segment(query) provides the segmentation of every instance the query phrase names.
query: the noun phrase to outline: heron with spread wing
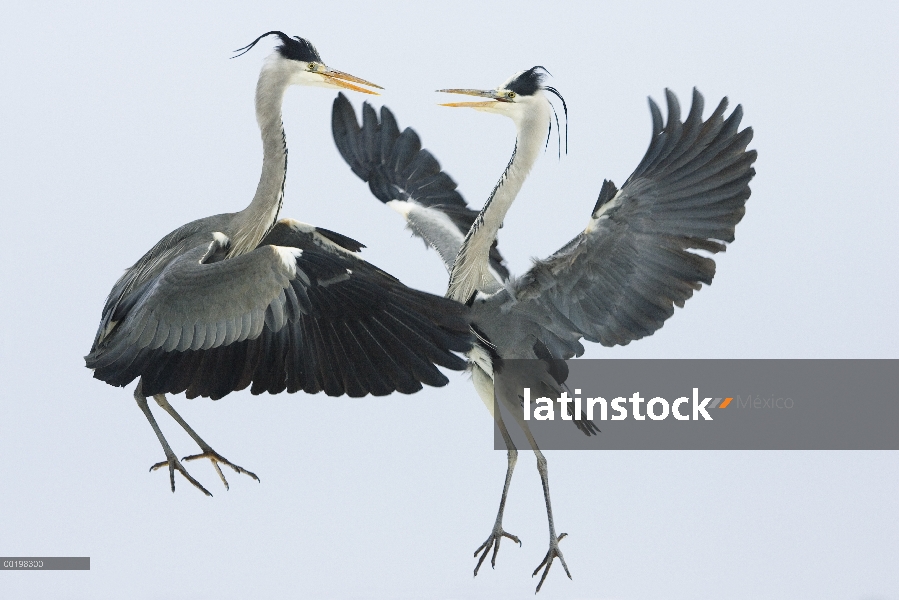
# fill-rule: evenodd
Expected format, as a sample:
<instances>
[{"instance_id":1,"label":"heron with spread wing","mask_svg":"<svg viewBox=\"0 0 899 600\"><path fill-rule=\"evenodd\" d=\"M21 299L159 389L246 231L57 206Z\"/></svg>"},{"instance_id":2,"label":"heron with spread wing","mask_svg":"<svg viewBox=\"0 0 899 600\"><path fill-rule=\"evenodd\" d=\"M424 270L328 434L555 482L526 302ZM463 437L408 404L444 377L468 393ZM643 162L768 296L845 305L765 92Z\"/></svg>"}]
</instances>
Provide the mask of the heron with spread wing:
<instances>
[{"instance_id":1,"label":"heron with spread wing","mask_svg":"<svg viewBox=\"0 0 899 600\"><path fill-rule=\"evenodd\" d=\"M370 94L379 86L326 66L314 46L306 40L272 30L238 51L247 52L266 36L275 36L281 43L264 63L256 88L256 113L263 144L262 173L254 198L244 210L199 219L170 232L121 276L107 298L93 345L85 360L96 378L118 387L139 379L133 396L158 437L166 458L150 470L167 466L173 493L175 469L206 495L211 495L180 463L159 428L146 399L151 396L195 440L202 452L182 460L210 459L227 489L220 463L259 480L254 474L228 461L208 445L176 412L164 395L186 392L188 398L200 396L216 399L251 386L252 393L301 392L356 396L417 392L423 385L442 386L449 381L437 366L462 371L467 361L453 353L471 349L468 307L451 300L414 290L357 256L363 245L344 235L293 220L278 218L283 199L287 154L281 112L284 95L292 85L347 89Z\"/></svg>"},{"instance_id":2,"label":"heron with spread wing","mask_svg":"<svg viewBox=\"0 0 899 600\"><path fill-rule=\"evenodd\" d=\"M446 104L507 116L514 122L517 134L512 158L480 213L468 208L451 179L410 128L400 132L395 117L383 106L379 118L368 102L363 105L361 127L349 102L341 93L333 105L332 126L337 147L356 175L368 182L373 195L405 217L408 227L439 253L449 273L448 297L470 305L477 342L468 355L474 386L494 417L508 448L508 464L499 509L490 536L475 552L475 576L492 547L494 564L502 537L521 542L503 529L502 519L517 452L494 402L496 398L516 419L535 453L543 488L549 528L549 550L533 575L544 569L537 587L539 591L556 556L570 576L558 543L566 534L556 535L550 498L546 461L522 417L520 389L530 386L536 395L557 396L565 382L553 368L553 361L582 355L581 338L607 346L623 345L654 333L703 283L710 284L715 273L715 260L695 252L717 253L734 240L734 228L744 215L756 152L746 149L752 137L752 128L739 129L743 111L738 105L726 119L727 99L723 99L709 117L703 121L703 97L694 89L691 110L683 122L675 94L666 91L668 118L664 125L659 107L649 99L653 133L645 157L620 189L605 180L584 230L553 255L536 263L521 278L510 277L496 246L496 236L504 218L546 142L553 112L545 91L562 96L544 83L546 69L536 67L517 73L493 90L452 89L439 91L478 96L482 100ZM548 366L514 374L515 388L500 387L495 374L509 359L539 359ZM598 433L594 425L582 417L571 421L585 435Z\"/></svg>"}]
</instances>

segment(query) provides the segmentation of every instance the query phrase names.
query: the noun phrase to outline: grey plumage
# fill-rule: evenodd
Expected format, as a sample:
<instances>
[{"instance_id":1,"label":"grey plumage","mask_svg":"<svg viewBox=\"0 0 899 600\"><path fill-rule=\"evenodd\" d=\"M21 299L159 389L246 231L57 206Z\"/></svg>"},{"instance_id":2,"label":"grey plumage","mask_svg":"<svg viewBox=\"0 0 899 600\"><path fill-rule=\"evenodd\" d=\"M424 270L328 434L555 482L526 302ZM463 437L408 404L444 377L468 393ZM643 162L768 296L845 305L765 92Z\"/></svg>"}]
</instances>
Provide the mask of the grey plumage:
<instances>
[{"instance_id":1,"label":"grey plumage","mask_svg":"<svg viewBox=\"0 0 899 600\"><path fill-rule=\"evenodd\" d=\"M606 181L587 229L546 260L536 261L531 269L496 295L476 300L473 307L478 324L495 314L537 314L551 318L553 326L492 327L484 324L489 337L500 347L520 347L523 340L534 334L561 359L583 354L579 337L608 346L623 345L653 333L704 284L710 284L715 273L715 260L691 251L696 249L716 254L734 239L734 228L744 215L756 152L745 150L752 137L752 128L737 132L743 109L737 107L726 121L722 118L728 102L724 99L706 121L702 121L703 97L694 89L692 108L686 122L680 123L677 98L667 91L668 123L663 129L658 107L650 100L654 134L645 158L616 194L612 183Z\"/></svg>"},{"instance_id":2,"label":"grey plumage","mask_svg":"<svg viewBox=\"0 0 899 600\"><path fill-rule=\"evenodd\" d=\"M363 105L361 126L357 121L354 109L343 93L339 93L333 104L332 115L332 133L338 149L355 174L368 183L372 194L384 203L399 201L408 203L406 217L410 230L438 252L450 270L462 240L478 216L478 211L470 209L458 191L456 182L440 168L440 164L428 150L422 148L419 137L414 130L407 128L401 132L390 109L382 106L380 122L372 107L367 102ZM509 277L509 272L495 244L490 249L490 265L503 281ZM446 227L446 220L456 228Z\"/></svg>"},{"instance_id":3,"label":"grey plumage","mask_svg":"<svg viewBox=\"0 0 899 600\"><path fill-rule=\"evenodd\" d=\"M605 180L585 230L551 256L537 261L522 277L485 281L481 267L484 247L496 248L496 232L534 160L549 119L540 80L519 103L510 87L521 74L494 90L453 89L444 91L491 98L496 102L452 103L446 106L466 106L513 117L519 130L514 153L490 200L502 195L497 207L488 202L462 237L445 219L431 218L424 227L405 214L408 224L440 253L451 272L448 296L470 300L478 344L469 354L475 387L490 409L509 449L509 463L500 507L492 533L474 555L481 553L475 575L492 546L494 564L501 537L519 540L502 529L502 515L517 452L493 403L499 399L522 428L537 456L544 491L550 534L550 550L534 574L545 567L537 591L541 588L555 556L569 572L557 544L566 534L556 535L550 502L546 462L521 416L521 388L530 387L551 398L564 389L565 374L558 361L583 354L582 338L608 346L622 345L654 333L703 283L710 284L715 273L715 261L694 251L716 254L734 239L734 228L744 215L757 152L745 150L752 137L752 128L738 130L743 111L739 106L725 120L726 98L704 122L702 96L694 88L691 112L682 123L677 98L667 89L668 120L664 127L658 106L650 99L652 138L644 158L619 191L611 181ZM367 163L362 147L380 147L381 157L390 154L382 147L387 138L414 137L410 128L398 136L395 118L385 106L381 108L382 127L378 127L373 110L365 103L361 129L347 100L340 98L334 102L334 134L339 149L356 174L369 182L373 192L396 185L386 170L387 183L374 184L377 159ZM532 367L494 379L509 359L533 359ZM441 211L441 204L429 202L427 187L413 195L413 204ZM598 433L594 424L584 419L571 421L586 435ZM461 196L452 210L462 210ZM380 132L390 129L390 136L379 137ZM446 256L458 253L451 263Z\"/></svg>"},{"instance_id":4,"label":"grey plumage","mask_svg":"<svg viewBox=\"0 0 899 600\"><path fill-rule=\"evenodd\" d=\"M327 67L309 41L270 31L241 50L247 51L265 36L277 36L281 43L263 65L256 88L256 115L263 143L262 174L251 204L242 211L217 215L188 223L163 238L117 280L104 305L98 330L85 363L97 379L122 387L139 378L134 397L156 433L167 458L153 467L168 466L174 492L174 470L179 470L192 484L209 494L178 462L147 405L149 395L176 420L204 451L188 459L210 458L227 488L219 462L256 478L251 473L227 461L196 434L168 403L165 393L218 398L249 386L252 393L306 392L356 396L417 392L423 385L442 386L449 382L438 366L462 371L467 363L453 352L467 352L472 346L469 309L459 303L408 288L393 277L356 256L363 245L344 235L288 219L277 220L283 199L287 151L281 116L284 94L291 85L314 85L373 93L369 82Z\"/></svg>"},{"instance_id":5,"label":"grey plumage","mask_svg":"<svg viewBox=\"0 0 899 600\"><path fill-rule=\"evenodd\" d=\"M228 238L208 232L225 216L215 216L180 228L181 239L169 247L176 250L149 254L128 272L145 274L131 279L130 291L116 303L108 302L97 343L85 360L98 379L123 387L141 375L146 395L187 392L187 397L206 396L216 399L252 384L252 393L306 392L356 396L417 392L423 383L440 387L448 380L434 365L462 370L466 363L451 352L467 350L465 311L456 303L410 289L351 253L316 242L317 229L282 219L254 251L226 260L209 260L227 254ZM117 322L112 334L101 336L108 322ZM180 236L167 236L168 243Z\"/></svg>"},{"instance_id":6,"label":"grey plumage","mask_svg":"<svg viewBox=\"0 0 899 600\"><path fill-rule=\"evenodd\" d=\"M725 121L726 98L707 119L702 121L703 97L694 89L692 108L685 122L681 122L678 99L667 90L668 120L664 126L658 106L649 99L653 125L650 147L637 168L619 191L610 180L605 181L589 219L588 228L551 256L536 262L522 277L509 279L495 294L480 294L473 303L476 324L497 347L509 349L512 358L534 358L527 339L539 339L558 359L582 355L581 337L607 346L622 345L654 333L703 283L710 284L715 272L715 261L692 251L718 252L734 239L734 228L744 214L756 152L745 150L752 137L751 127L737 132L743 111L739 105ZM460 232L476 220L453 219L454 215L472 213L453 186L453 203L446 202L443 188L431 194L428 186L407 186L401 171L382 168L398 145L427 155L432 180L451 180L444 172L432 173L440 164L420 146L419 137L409 127L400 134L391 110L382 106L380 124L368 102L363 105L363 122L360 128L349 101L341 93L334 103L331 122L339 151L357 175L368 182L374 194L384 202L400 199L445 213ZM435 218L424 224L407 217L413 232L429 241L442 255L447 254L448 225ZM378 148L378 153L364 152L362 148Z\"/></svg>"}]
</instances>

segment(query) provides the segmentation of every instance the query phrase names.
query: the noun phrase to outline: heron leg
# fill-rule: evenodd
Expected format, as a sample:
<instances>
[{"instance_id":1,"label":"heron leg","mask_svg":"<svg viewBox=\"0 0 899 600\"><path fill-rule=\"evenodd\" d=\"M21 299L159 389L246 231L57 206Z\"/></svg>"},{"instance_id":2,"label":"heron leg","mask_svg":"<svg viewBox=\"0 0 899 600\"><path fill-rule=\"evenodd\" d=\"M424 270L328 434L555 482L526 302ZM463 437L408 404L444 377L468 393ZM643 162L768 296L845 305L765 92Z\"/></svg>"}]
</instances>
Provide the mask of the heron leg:
<instances>
[{"instance_id":1,"label":"heron leg","mask_svg":"<svg viewBox=\"0 0 899 600\"><path fill-rule=\"evenodd\" d=\"M260 482L259 478L253 473L239 466L232 463L220 455L212 448L193 430L173 407L169 403L164 394L158 394L153 397L158 405L166 411L188 434L200 447L204 451L198 454L185 457L181 460L187 462L199 459L209 459L212 463L219 476L227 490L229 485L218 463L224 464L230 467L236 472L245 474Z\"/></svg>"},{"instance_id":2,"label":"heron leg","mask_svg":"<svg viewBox=\"0 0 899 600\"><path fill-rule=\"evenodd\" d=\"M502 525L502 520L507 496L514 468L517 461L518 452L504 424L499 410L494 410L494 417L507 447L508 463L504 486L496 519L492 532L485 542L473 553L475 557L483 551L474 570L475 577L492 546L493 550L490 567L495 568L495 562L502 538L506 537L521 545L519 538L503 530Z\"/></svg>"},{"instance_id":3,"label":"heron leg","mask_svg":"<svg viewBox=\"0 0 899 600\"><path fill-rule=\"evenodd\" d=\"M540 591L549 571L554 558L558 557L567 575L571 579L569 570L559 547L559 543L568 533L563 533L557 536L555 530L549 490L547 462L528 428L524 425L523 429L535 454L543 488L548 520L549 534L549 549L543 560L533 573L532 577L545 567L535 593Z\"/></svg>"},{"instance_id":4,"label":"heron leg","mask_svg":"<svg viewBox=\"0 0 899 600\"><path fill-rule=\"evenodd\" d=\"M201 491L208 496L213 495L201 485L197 480L192 477L178 460L160 429L148 405L147 399L142 392L142 381L139 381L134 393L134 398L156 434L166 456L166 460L151 466L150 471L156 470L168 464L169 469L171 489L174 494L175 486L174 471L177 469L185 478Z\"/></svg>"}]
</instances>

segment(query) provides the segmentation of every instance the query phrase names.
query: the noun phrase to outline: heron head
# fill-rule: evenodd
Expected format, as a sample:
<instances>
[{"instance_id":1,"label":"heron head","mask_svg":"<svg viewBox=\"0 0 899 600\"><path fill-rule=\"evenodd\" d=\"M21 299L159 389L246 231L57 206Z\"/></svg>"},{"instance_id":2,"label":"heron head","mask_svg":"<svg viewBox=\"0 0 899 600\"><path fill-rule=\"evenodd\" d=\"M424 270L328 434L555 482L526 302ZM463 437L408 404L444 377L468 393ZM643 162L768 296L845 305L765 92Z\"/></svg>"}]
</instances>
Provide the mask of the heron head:
<instances>
[{"instance_id":1,"label":"heron head","mask_svg":"<svg viewBox=\"0 0 899 600\"><path fill-rule=\"evenodd\" d=\"M493 90L462 89L442 89L437 92L460 94L489 98L489 100L476 102L461 102L443 103L441 106L471 108L478 110L507 116L516 121L537 107L544 108L548 102L542 92L545 88L542 83L548 72L543 66L535 66L530 69L518 72Z\"/></svg>"},{"instance_id":2,"label":"heron head","mask_svg":"<svg viewBox=\"0 0 899 600\"><path fill-rule=\"evenodd\" d=\"M469 108L510 117L519 129L533 123L546 123L549 130L549 110L555 114L555 109L543 92L547 91L557 96L562 102L566 118L566 154L567 152L567 106L563 97L555 88L544 84L545 77L550 73L542 66L535 66L530 69L518 72L494 89L490 90L462 89L442 89L437 92L461 94L489 98L487 101L442 103L441 106ZM558 131L558 116L556 115L556 123ZM550 136L547 131L547 143ZM561 138L560 140L560 157L561 155Z\"/></svg>"},{"instance_id":3,"label":"heron head","mask_svg":"<svg viewBox=\"0 0 899 600\"><path fill-rule=\"evenodd\" d=\"M280 31L270 31L260 36L248 45L235 51L239 52L232 59L246 53L265 37L274 35L280 39L281 43L276 49L272 57L278 68L286 70L291 84L297 85L344 89L375 95L379 93L368 88L384 89L377 85L349 74L328 67L321 58L317 50L311 42L298 36L291 37Z\"/></svg>"}]
</instances>

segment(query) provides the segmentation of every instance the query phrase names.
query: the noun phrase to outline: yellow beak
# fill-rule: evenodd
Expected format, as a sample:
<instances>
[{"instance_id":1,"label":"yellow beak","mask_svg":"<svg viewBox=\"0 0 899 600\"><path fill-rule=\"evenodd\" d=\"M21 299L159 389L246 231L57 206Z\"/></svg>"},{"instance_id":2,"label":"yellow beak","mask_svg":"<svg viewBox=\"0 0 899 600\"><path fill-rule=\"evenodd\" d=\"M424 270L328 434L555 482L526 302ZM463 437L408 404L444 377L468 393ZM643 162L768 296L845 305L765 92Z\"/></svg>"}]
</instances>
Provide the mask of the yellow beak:
<instances>
[{"instance_id":1,"label":"yellow beak","mask_svg":"<svg viewBox=\"0 0 899 600\"><path fill-rule=\"evenodd\" d=\"M373 95L379 95L378 92L367 89L353 84L358 84L379 89L385 89L380 86L365 80L343 72L328 68L328 69L319 73L330 83L338 87Z\"/></svg>"},{"instance_id":2,"label":"yellow beak","mask_svg":"<svg viewBox=\"0 0 899 600\"><path fill-rule=\"evenodd\" d=\"M456 89L443 89L436 92L458 94L474 96L492 98L488 101L474 102L462 102L442 103L441 106L456 107L481 108L488 108L495 105L498 102L509 102L502 96L498 95L495 90Z\"/></svg>"}]
</instances>

